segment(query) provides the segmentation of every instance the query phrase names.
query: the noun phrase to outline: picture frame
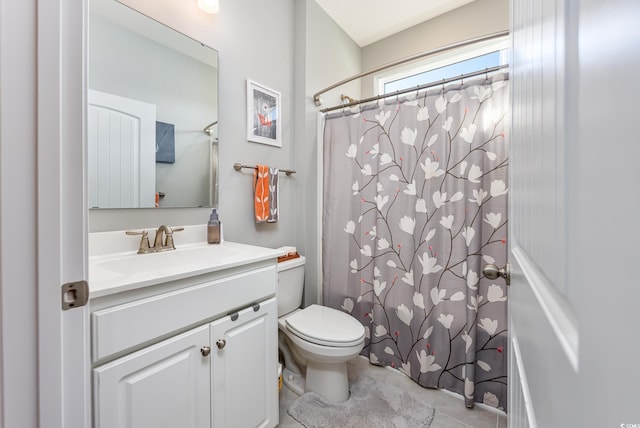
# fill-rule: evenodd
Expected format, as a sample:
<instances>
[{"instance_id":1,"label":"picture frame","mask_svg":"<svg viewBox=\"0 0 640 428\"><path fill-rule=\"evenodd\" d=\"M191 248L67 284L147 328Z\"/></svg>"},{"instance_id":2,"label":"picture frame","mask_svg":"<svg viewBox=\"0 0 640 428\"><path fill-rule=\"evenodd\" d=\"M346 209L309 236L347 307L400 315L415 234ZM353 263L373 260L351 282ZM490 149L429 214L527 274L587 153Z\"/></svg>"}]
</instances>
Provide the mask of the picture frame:
<instances>
[{"instance_id":1,"label":"picture frame","mask_svg":"<svg viewBox=\"0 0 640 428\"><path fill-rule=\"evenodd\" d=\"M253 142L279 147L282 147L281 128L281 94L274 90L251 80L247 79L247 140Z\"/></svg>"},{"instance_id":2,"label":"picture frame","mask_svg":"<svg viewBox=\"0 0 640 428\"><path fill-rule=\"evenodd\" d=\"M155 152L156 156L155 163L175 163L175 128L174 124L165 123L165 122L156 121L156 150Z\"/></svg>"}]
</instances>

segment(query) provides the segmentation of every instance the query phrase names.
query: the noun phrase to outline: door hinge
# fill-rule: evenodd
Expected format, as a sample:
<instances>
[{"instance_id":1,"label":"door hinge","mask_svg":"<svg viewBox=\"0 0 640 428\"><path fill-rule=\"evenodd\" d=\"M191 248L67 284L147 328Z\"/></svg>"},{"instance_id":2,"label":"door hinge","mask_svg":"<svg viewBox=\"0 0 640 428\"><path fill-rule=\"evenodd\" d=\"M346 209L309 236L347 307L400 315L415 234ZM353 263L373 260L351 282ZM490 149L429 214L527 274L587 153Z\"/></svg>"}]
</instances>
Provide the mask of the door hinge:
<instances>
[{"instance_id":1,"label":"door hinge","mask_svg":"<svg viewBox=\"0 0 640 428\"><path fill-rule=\"evenodd\" d=\"M61 298L62 310L66 310L84 306L88 303L89 291L88 282L84 280L80 281L72 282L63 284L61 288Z\"/></svg>"}]
</instances>

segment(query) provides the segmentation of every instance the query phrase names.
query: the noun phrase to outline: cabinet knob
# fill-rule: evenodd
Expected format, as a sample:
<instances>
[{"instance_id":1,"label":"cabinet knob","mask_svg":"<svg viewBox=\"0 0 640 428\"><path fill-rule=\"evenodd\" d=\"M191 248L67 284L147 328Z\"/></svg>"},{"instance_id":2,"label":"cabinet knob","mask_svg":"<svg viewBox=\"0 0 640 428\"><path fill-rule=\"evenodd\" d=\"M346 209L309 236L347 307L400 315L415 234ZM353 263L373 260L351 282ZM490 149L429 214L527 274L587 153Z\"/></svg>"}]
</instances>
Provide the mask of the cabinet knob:
<instances>
[{"instance_id":1,"label":"cabinet knob","mask_svg":"<svg viewBox=\"0 0 640 428\"><path fill-rule=\"evenodd\" d=\"M203 346L201 349L201 355L205 357L209 355L211 351L211 348L208 346Z\"/></svg>"},{"instance_id":2,"label":"cabinet knob","mask_svg":"<svg viewBox=\"0 0 640 428\"><path fill-rule=\"evenodd\" d=\"M226 345L226 341L224 339L221 339L217 340L216 344L219 349L223 349Z\"/></svg>"}]
</instances>

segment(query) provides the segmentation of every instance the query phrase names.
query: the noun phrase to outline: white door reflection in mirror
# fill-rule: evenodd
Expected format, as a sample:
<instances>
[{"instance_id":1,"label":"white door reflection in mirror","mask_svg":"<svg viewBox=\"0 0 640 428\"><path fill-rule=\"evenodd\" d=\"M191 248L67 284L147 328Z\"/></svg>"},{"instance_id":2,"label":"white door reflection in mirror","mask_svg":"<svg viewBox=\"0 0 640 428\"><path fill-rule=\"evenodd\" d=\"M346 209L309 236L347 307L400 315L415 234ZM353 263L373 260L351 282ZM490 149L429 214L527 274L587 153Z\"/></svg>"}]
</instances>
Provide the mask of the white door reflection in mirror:
<instances>
[{"instance_id":1,"label":"white door reflection in mirror","mask_svg":"<svg viewBox=\"0 0 640 428\"><path fill-rule=\"evenodd\" d=\"M88 126L89 198L90 208L150 208L155 206L155 136L156 106L151 104L94 90L88 90Z\"/></svg>"}]
</instances>

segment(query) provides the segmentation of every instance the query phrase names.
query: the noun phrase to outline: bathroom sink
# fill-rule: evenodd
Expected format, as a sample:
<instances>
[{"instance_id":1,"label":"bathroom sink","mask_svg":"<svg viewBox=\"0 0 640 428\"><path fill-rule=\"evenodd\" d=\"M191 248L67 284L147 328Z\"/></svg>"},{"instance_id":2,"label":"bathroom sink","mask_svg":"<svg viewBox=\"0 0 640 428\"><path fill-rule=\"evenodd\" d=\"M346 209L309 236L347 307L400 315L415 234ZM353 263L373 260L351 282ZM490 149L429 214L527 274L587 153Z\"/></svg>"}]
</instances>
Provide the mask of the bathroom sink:
<instances>
[{"instance_id":1,"label":"bathroom sink","mask_svg":"<svg viewBox=\"0 0 640 428\"><path fill-rule=\"evenodd\" d=\"M100 268L117 274L130 275L154 271L164 272L178 270L190 270L222 263L226 264L245 255L242 251L227 245L218 245L196 246L155 253L130 255L118 257L112 259L106 258L96 263Z\"/></svg>"},{"instance_id":2,"label":"bathroom sink","mask_svg":"<svg viewBox=\"0 0 640 428\"><path fill-rule=\"evenodd\" d=\"M275 259L284 253L279 250L248 245L225 241L223 243L210 245L205 242L184 244L176 244L176 249L157 253L141 254L131 251L97 255L89 257L89 278L90 298L98 297L123 291L145 287L169 281L216 271L265 260Z\"/></svg>"}]
</instances>

